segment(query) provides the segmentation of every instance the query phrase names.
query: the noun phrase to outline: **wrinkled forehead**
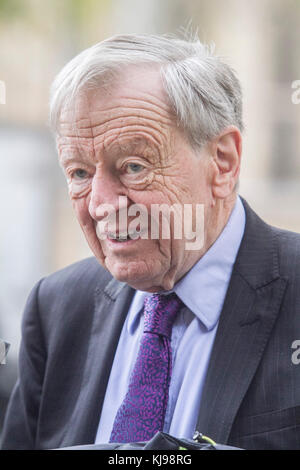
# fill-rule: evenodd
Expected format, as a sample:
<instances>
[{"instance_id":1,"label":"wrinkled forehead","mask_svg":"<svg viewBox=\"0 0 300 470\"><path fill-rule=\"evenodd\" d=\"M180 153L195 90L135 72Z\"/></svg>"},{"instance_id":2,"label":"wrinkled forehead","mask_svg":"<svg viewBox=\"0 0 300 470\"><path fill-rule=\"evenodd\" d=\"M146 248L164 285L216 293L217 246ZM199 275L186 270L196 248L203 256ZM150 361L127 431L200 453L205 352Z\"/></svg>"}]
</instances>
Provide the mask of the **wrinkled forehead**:
<instances>
[{"instance_id":1,"label":"wrinkled forehead","mask_svg":"<svg viewBox=\"0 0 300 470\"><path fill-rule=\"evenodd\" d=\"M164 88L158 64L127 65L118 73L110 74L92 85L87 83L77 94L72 101L62 109L59 124L59 134L62 135L73 130L81 133L89 127L96 125L105 124L108 128L110 122L116 119L137 119L160 120L163 125L173 125L175 117L169 102L167 94Z\"/></svg>"}]
</instances>

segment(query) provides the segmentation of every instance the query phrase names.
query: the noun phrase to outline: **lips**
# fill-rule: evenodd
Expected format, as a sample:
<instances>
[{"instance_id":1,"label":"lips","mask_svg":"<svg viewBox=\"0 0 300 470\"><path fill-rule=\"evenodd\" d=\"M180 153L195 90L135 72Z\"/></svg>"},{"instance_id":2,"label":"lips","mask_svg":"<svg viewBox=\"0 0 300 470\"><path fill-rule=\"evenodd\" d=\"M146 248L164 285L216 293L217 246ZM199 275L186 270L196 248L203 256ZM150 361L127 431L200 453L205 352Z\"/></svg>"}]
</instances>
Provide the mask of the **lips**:
<instances>
[{"instance_id":1,"label":"lips","mask_svg":"<svg viewBox=\"0 0 300 470\"><path fill-rule=\"evenodd\" d=\"M121 243L127 241L131 239L133 239L132 234L120 234L108 233L107 236L108 239Z\"/></svg>"},{"instance_id":2,"label":"lips","mask_svg":"<svg viewBox=\"0 0 300 470\"><path fill-rule=\"evenodd\" d=\"M94 221L95 228L97 237L100 241L104 240L108 240L117 243L123 243L131 241L135 241L142 238L148 238L148 225L143 226L142 227L140 223L134 226L127 225L129 226L117 227L104 225L100 222Z\"/></svg>"},{"instance_id":3,"label":"lips","mask_svg":"<svg viewBox=\"0 0 300 470\"><path fill-rule=\"evenodd\" d=\"M133 231L129 233L127 232L106 232L99 234L97 231L97 235L100 240L107 239L111 240L112 241L120 243L125 242L131 240L136 240L141 237L141 233L138 231Z\"/></svg>"}]
</instances>

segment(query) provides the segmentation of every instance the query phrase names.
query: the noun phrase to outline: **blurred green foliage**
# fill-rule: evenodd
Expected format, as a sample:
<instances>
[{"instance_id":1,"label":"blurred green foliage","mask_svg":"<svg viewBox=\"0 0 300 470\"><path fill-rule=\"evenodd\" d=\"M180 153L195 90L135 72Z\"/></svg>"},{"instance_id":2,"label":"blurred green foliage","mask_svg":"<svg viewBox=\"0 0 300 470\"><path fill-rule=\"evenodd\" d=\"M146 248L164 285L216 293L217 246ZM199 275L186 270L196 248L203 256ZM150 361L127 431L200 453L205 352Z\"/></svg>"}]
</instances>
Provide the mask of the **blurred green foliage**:
<instances>
[{"instance_id":1,"label":"blurred green foliage","mask_svg":"<svg viewBox=\"0 0 300 470\"><path fill-rule=\"evenodd\" d=\"M7 31L17 21L19 30L21 22L22 33L24 37L28 34L34 34L50 41L57 41L61 44L63 44L61 52L63 56L67 55L67 57L86 47L92 42L98 41L102 38L97 29L97 24L101 25L104 17L106 19L110 7L115 0L0 0L0 18L1 26L4 25ZM96 38L94 41L93 34L95 34Z\"/></svg>"},{"instance_id":2,"label":"blurred green foliage","mask_svg":"<svg viewBox=\"0 0 300 470\"><path fill-rule=\"evenodd\" d=\"M69 20L75 24L79 24L85 21L95 11L97 7L107 5L111 0L51 0L51 8L55 10L59 6L59 10L64 12L64 15L68 17ZM35 1L25 0L0 0L0 17L12 18L17 17L30 17L30 13L36 8ZM42 2L46 0L38 0Z\"/></svg>"},{"instance_id":3,"label":"blurred green foliage","mask_svg":"<svg viewBox=\"0 0 300 470\"><path fill-rule=\"evenodd\" d=\"M74 23L80 23L83 21L91 14L95 11L95 6L105 2L98 0L64 0L64 7L69 16Z\"/></svg>"},{"instance_id":4,"label":"blurred green foliage","mask_svg":"<svg viewBox=\"0 0 300 470\"><path fill-rule=\"evenodd\" d=\"M0 17L11 17L9 18L15 17L20 15L23 16L26 14L26 4L24 1L20 0L0 0Z\"/></svg>"}]
</instances>

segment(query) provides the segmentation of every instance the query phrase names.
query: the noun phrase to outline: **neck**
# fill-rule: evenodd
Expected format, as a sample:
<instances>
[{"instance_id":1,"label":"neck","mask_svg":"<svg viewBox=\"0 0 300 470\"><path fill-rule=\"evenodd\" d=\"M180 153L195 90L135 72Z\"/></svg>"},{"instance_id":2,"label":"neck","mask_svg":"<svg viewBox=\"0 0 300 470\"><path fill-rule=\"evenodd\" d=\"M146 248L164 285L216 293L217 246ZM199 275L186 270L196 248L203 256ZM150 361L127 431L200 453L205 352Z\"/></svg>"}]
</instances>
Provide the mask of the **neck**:
<instances>
[{"instance_id":1,"label":"neck","mask_svg":"<svg viewBox=\"0 0 300 470\"><path fill-rule=\"evenodd\" d=\"M174 286L205 254L214 243L220 235L227 223L234 207L236 200L238 194L235 193L225 200L216 200L211 207L207 209L205 216L205 230L204 245L200 251L185 251L185 260L182 260L181 269L178 271L178 260L168 271L160 281L156 285L149 289L141 288L141 290L145 290L152 293L154 292L167 291L172 290Z\"/></svg>"},{"instance_id":2,"label":"neck","mask_svg":"<svg viewBox=\"0 0 300 470\"><path fill-rule=\"evenodd\" d=\"M229 219L235 205L237 197L237 193L234 192L230 197L223 200L217 200L211 210L211 214L208 216L208 220L205 221L209 231L206 232L204 251L203 250L202 257L209 248L210 248L220 235L227 223Z\"/></svg>"},{"instance_id":3,"label":"neck","mask_svg":"<svg viewBox=\"0 0 300 470\"><path fill-rule=\"evenodd\" d=\"M188 256L184 265L184 270L176 274L175 283L179 281L205 254L214 243L220 235L227 223L234 207L237 197L237 193L233 193L230 197L225 200L217 200L206 214L205 221L205 234L204 245L200 251L192 251L188 252Z\"/></svg>"}]
</instances>

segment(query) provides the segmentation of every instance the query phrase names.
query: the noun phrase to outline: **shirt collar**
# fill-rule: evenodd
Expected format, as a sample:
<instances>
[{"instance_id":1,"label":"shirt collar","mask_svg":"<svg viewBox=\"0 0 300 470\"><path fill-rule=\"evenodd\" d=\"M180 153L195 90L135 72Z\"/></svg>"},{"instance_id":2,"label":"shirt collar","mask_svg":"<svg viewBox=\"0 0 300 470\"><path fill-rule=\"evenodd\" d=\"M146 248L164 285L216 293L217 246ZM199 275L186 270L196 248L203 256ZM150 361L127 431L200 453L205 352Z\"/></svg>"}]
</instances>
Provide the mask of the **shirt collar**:
<instances>
[{"instance_id":1,"label":"shirt collar","mask_svg":"<svg viewBox=\"0 0 300 470\"><path fill-rule=\"evenodd\" d=\"M244 232L245 226L245 211L242 203L239 197L237 197L236 203L227 223L223 230L215 242L203 256L179 282L175 285L173 290L187 307L196 315L206 328L207 330L211 330L216 324L220 315L230 279L233 267ZM133 333L137 325L139 314L143 307L145 297L149 295L149 293L137 290L130 307L127 323L127 328L129 333Z\"/></svg>"}]
</instances>

